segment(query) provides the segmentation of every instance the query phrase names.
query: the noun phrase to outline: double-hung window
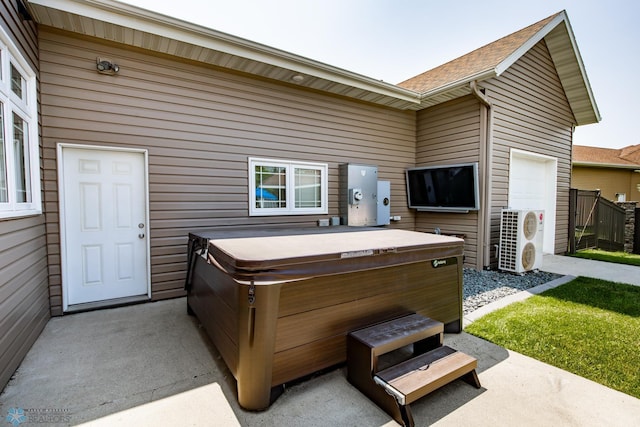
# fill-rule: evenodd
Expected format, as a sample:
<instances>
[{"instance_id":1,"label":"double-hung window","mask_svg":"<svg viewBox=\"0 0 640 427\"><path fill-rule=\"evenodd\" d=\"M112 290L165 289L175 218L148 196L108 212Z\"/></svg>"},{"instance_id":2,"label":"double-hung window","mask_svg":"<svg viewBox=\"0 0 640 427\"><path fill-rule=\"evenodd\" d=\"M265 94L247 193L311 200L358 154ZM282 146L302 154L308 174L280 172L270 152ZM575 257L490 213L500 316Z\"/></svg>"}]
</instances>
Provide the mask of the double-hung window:
<instances>
[{"instance_id":1,"label":"double-hung window","mask_svg":"<svg viewBox=\"0 0 640 427\"><path fill-rule=\"evenodd\" d=\"M0 27L0 218L16 217L41 213L40 177L36 95L36 76L15 47L6 33Z\"/></svg>"},{"instance_id":2,"label":"double-hung window","mask_svg":"<svg viewBox=\"0 0 640 427\"><path fill-rule=\"evenodd\" d=\"M324 214L328 213L327 200L328 196L327 181L328 168L327 164L268 159L249 158L249 212L251 216L270 215L287 215Z\"/></svg>"}]
</instances>

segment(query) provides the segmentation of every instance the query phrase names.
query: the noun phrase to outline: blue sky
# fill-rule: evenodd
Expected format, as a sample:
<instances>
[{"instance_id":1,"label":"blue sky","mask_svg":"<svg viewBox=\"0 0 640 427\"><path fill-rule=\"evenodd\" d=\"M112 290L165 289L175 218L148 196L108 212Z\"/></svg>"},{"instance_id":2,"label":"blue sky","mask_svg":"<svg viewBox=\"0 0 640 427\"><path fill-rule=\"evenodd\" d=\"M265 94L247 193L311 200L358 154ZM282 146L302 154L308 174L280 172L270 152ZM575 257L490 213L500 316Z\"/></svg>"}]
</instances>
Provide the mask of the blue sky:
<instances>
[{"instance_id":1,"label":"blue sky","mask_svg":"<svg viewBox=\"0 0 640 427\"><path fill-rule=\"evenodd\" d=\"M574 144L617 148L640 143L640 78L640 2L636 0L550 0L522 1L486 0L482 1L456 0L443 1L439 0L234 0L126 0L131 4L231 34L391 83L397 83L455 58L560 11L566 9L602 118L601 123L577 127L574 138Z\"/></svg>"}]
</instances>

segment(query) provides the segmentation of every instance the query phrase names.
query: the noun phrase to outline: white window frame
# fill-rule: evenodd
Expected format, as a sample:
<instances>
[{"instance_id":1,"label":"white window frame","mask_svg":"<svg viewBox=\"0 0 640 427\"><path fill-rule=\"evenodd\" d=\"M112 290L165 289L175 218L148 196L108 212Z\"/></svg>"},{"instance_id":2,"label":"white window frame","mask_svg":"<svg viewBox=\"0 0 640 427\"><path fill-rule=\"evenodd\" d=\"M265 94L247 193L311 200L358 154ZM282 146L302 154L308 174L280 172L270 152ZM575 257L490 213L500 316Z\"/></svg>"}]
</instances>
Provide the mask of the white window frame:
<instances>
[{"instance_id":1,"label":"white window frame","mask_svg":"<svg viewBox=\"0 0 640 427\"><path fill-rule=\"evenodd\" d=\"M7 202L0 202L0 219L42 214L38 127L37 110L36 75L6 32L0 27L0 101L2 105L3 127L0 131L2 134L4 146L7 193ZM16 193L16 173L14 161L13 126L13 113L18 115L26 124L27 129L25 157L28 157L29 167L28 179L30 202L17 202ZM22 98L18 97L11 89L11 63L23 78L22 89Z\"/></svg>"},{"instance_id":2,"label":"white window frame","mask_svg":"<svg viewBox=\"0 0 640 427\"><path fill-rule=\"evenodd\" d=\"M324 163L317 163L298 161L258 158L248 158L249 192L249 216L299 215L328 214L328 165ZM287 203L286 207L280 208L260 208L256 207L256 195L255 168L258 166L283 167L286 171L286 197ZM313 169L320 171L321 177L320 207L316 208L295 208L295 182L294 171L296 168Z\"/></svg>"}]
</instances>

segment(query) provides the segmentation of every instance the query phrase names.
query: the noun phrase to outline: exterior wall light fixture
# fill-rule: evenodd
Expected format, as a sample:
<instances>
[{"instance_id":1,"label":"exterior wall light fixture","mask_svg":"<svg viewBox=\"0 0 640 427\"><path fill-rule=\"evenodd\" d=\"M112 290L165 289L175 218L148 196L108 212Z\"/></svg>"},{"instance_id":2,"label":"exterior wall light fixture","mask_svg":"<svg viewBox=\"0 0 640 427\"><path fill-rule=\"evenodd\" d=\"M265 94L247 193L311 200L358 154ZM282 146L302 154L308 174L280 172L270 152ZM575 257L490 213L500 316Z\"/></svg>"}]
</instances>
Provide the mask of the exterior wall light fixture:
<instances>
[{"instance_id":1,"label":"exterior wall light fixture","mask_svg":"<svg viewBox=\"0 0 640 427\"><path fill-rule=\"evenodd\" d=\"M107 60L104 60L100 58L97 58L96 65L98 72L105 74L113 74L111 75L118 73L119 69L119 66Z\"/></svg>"}]
</instances>

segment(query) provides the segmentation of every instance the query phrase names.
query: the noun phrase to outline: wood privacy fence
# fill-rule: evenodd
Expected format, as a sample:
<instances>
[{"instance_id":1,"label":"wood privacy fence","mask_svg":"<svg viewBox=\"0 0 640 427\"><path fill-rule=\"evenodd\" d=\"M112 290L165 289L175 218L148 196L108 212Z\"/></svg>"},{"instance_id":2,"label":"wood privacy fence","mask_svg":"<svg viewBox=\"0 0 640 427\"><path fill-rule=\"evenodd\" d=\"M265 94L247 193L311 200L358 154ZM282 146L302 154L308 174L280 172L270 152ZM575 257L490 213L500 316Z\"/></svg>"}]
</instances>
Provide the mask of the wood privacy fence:
<instances>
[{"instance_id":1,"label":"wood privacy fence","mask_svg":"<svg viewBox=\"0 0 640 427\"><path fill-rule=\"evenodd\" d=\"M636 254L640 254L640 208L636 208L635 210L634 225L635 223L634 232L634 236L633 253Z\"/></svg>"},{"instance_id":2,"label":"wood privacy fence","mask_svg":"<svg viewBox=\"0 0 640 427\"><path fill-rule=\"evenodd\" d=\"M612 202L602 197L599 191L594 191L570 189L569 253L574 253L579 249L596 248L611 251L623 251L625 240L625 210Z\"/></svg>"}]
</instances>

